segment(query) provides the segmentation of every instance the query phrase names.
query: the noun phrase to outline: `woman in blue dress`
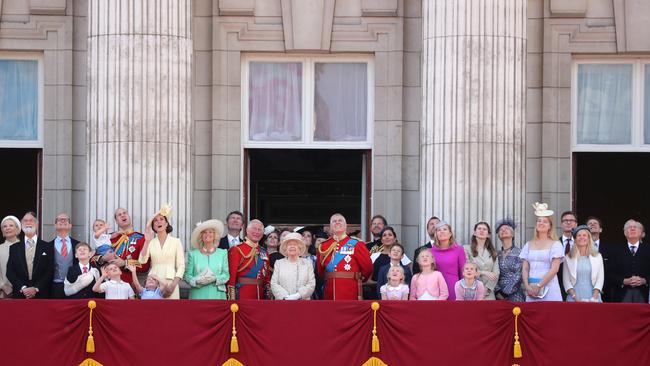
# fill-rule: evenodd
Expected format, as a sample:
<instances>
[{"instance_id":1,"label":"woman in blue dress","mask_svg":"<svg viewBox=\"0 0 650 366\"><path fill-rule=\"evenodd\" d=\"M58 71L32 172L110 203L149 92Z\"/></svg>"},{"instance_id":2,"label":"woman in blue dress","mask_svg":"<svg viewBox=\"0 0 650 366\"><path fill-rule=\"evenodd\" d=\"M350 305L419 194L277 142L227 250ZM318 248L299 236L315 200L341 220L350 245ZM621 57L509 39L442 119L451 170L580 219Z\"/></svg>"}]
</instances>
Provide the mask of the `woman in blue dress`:
<instances>
[{"instance_id":1,"label":"woman in blue dress","mask_svg":"<svg viewBox=\"0 0 650 366\"><path fill-rule=\"evenodd\" d=\"M574 229L573 234L575 240L575 244L565 259L565 263L563 267L563 283L567 293L567 302L579 301L602 302L600 294L601 294L604 280L604 269L602 256L595 248L589 228L585 224Z\"/></svg>"}]
</instances>

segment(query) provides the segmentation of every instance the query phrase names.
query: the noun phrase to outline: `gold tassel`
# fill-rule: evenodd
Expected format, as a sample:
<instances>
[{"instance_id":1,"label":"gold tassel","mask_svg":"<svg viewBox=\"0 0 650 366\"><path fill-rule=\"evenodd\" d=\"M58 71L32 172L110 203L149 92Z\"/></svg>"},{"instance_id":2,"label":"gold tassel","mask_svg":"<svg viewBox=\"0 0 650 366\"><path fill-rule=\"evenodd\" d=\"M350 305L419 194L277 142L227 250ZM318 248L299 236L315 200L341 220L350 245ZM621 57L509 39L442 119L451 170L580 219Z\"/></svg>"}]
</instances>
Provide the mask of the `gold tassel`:
<instances>
[{"instance_id":1,"label":"gold tassel","mask_svg":"<svg viewBox=\"0 0 650 366\"><path fill-rule=\"evenodd\" d=\"M230 358L221 365L224 366L244 366L242 363L237 360L233 358Z\"/></svg>"},{"instance_id":2,"label":"gold tassel","mask_svg":"<svg viewBox=\"0 0 650 366\"><path fill-rule=\"evenodd\" d=\"M380 351L379 340L377 336L376 323L377 310L378 310L380 306L378 302L372 302L371 307L373 311L373 316L372 345L371 352L373 353L377 353Z\"/></svg>"},{"instance_id":3,"label":"gold tassel","mask_svg":"<svg viewBox=\"0 0 650 366\"><path fill-rule=\"evenodd\" d=\"M235 322L236 318L235 314L239 309L237 304L232 304L230 308L230 309L232 313L232 334L230 346L230 352L233 353L238 353L239 351L238 341L236 335L237 334L236 329Z\"/></svg>"},{"instance_id":4,"label":"gold tassel","mask_svg":"<svg viewBox=\"0 0 650 366\"><path fill-rule=\"evenodd\" d=\"M96 361L91 358L87 358L78 365L81 366L103 366L102 364Z\"/></svg>"},{"instance_id":5,"label":"gold tassel","mask_svg":"<svg viewBox=\"0 0 650 366\"><path fill-rule=\"evenodd\" d=\"M380 359L375 357L371 357L370 359L365 362L362 366L389 366L385 363Z\"/></svg>"},{"instance_id":6,"label":"gold tassel","mask_svg":"<svg viewBox=\"0 0 650 366\"><path fill-rule=\"evenodd\" d=\"M515 316L515 331L514 338L513 357L516 358L522 358L522 351L521 346L519 341L518 328L518 317L521 313L521 309L518 307L514 307L512 311Z\"/></svg>"},{"instance_id":7,"label":"gold tassel","mask_svg":"<svg viewBox=\"0 0 650 366\"><path fill-rule=\"evenodd\" d=\"M86 345L86 352L89 353L94 353L95 351L95 347L93 334L92 327L92 315L93 311L96 307L96 303L93 299L88 302L88 308L90 309L88 337Z\"/></svg>"}]
</instances>

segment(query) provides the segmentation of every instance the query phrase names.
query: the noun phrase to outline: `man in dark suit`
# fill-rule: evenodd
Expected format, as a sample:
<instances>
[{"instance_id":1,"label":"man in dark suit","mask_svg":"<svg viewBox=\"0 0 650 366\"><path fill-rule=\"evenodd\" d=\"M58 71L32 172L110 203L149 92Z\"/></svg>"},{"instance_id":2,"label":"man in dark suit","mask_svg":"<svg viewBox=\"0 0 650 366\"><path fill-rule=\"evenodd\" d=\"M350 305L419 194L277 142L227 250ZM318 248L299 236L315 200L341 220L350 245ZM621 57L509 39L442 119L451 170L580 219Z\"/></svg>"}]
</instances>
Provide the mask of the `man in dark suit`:
<instances>
[{"instance_id":1,"label":"man in dark suit","mask_svg":"<svg viewBox=\"0 0 650 366\"><path fill-rule=\"evenodd\" d=\"M370 229L372 236L372 240L367 242L366 241L366 246L368 250L369 250L371 254L377 251L381 246L381 234L384 228L388 225L387 221L384 216L380 215L376 215L371 218L370 224Z\"/></svg>"},{"instance_id":2,"label":"man in dark suit","mask_svg":"<svg viewBox=\"0 0 650 366\"><path fill-rule=\"evenodd\" d=\"M244 225L243 218L243 214L239 211L233 211L228 214L226 219L226 223L228 230L227 235L220 239L219 248L228 250L233 247L238 245L244 241L240 238L240 233Z\"/></svg>"},{"instance_id":3,"label":"man in dark suit","mask_svg":"<svg viewBox=\"0 0 650 366\"><path fill-rule=\"evenodd\" d=\"M593 239L595 248L599 251L603 259L605 277L601 297L604 302L612 302L613 287L610 282L610 274L611 270L609 268L612 254L610 245L601 241L600 236L602 233L602 223L599 218L591 216L587 218L586 226L588 226Z\"/></svg>"},{"instance_id":4,"label":"man in dark suit","mask_svg":"<svg viewBox=\"0 0 650 366\"><path fill-rule=\"evenodd\" d=\"M50 243L54 248L54 274L51 292L51 298L56 299L62 299L66 298L64 291L64 282L69 268L77 263L77 259L75 257L74 248L79 241L70 237L70 232L72 228L70 217L64 213L59 213L55 219L55 223L56 237Z\"/></svg>"},{"instance_id":5,"label":"man in dark suit","mask_svg":"<svg viewBox=\"0 0 650 366\"><path fill-rule=\"evenodd\" d=\"M624 226L624 233L627 240L626 245L617 246L616 248L612 247L613 256L611 256L609 268L610 274L609 278L614 291L613 296L613 301L619 302L648 303L648 280L650 277L650 247L641 242L644 230L642 224L634 220L628 220Z\"/></svg>"},{"instance_id":6,"label":"man in dark suit","mask_svg":"<svg viewBox=\"0 0 650 366\"><path fill-rule=\"evenodd\" d=\"M439 217L433 216L427 222L426 229L429 236L430 240L423 245L417 248L414 253L413 262L413 274L417 274L421 271L419 266L417 262L417 257L422 249L431 249L434 244L435 232L435 227L440 221Z\"/></svg>"},{"instance_id":7,"label":"man in dark suit","mask_svg":"<svg viewBox=\"0 0 650 366\"><path fill-rule=\"evenodd\" d=\"M54 250L52 245L42 240L37 235L38 221L34 212L28 212L24 216L21 222L24 236L20 242L11 246L7 267L7 277L12 284L13 288L13 298L20 299L49 298L54 270Z\"/></svg>"},{"instance_id":8,"label":"man in dark suit","mask_svg":"<svg viewBox=\"0 0 650 366\"><path fill-rule=\"evenodd\" d=\"M561 214L560 228L562 231L562 235L559 240L563 245L565 255L566 257L575 243L575 239L573 237L573 231L577 226L577 214L572 211L566 211ZM557 275L558 281L559 283L563 301L567 298L567 294L564 287L563 278L563 267L564 263L562 262L560 265Z\"/></svg>"}]
</instances>

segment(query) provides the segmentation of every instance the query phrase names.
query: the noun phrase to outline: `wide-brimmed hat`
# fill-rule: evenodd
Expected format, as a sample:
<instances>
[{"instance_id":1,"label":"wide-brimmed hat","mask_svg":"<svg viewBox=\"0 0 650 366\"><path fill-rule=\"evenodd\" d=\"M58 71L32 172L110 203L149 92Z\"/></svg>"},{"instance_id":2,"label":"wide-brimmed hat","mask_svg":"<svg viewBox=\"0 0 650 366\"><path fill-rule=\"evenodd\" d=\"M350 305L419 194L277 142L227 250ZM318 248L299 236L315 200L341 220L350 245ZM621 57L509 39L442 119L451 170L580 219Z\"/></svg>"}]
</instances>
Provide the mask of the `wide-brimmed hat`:
<instances>
[{"instance_id":1,"label":"wide-brimmed hat","mask_svg":"<svg viewBox=\"0 0 650 366\"><path fill-rule=\"evenodd\" d=\"M298 233L290 233L285 236L280 245L279 251L283 256L287 257L286 248L286 244L293 242L297 243L299 248L299 256L303 256L306 251L306 246L303 239L302 235Z\"/></svg>"},{"instance_id":2,"label":"wide-brimmed hat","mask_svg":"<svg viewBox=\"0 0 650 366\"><path fill-rule=\"evenodd\" d=\"M497 222L495 226L495 232L497 232L498 233L500 228L504 226L506 226L510 227L513 232L516 228L516 224L515 221L511 218L505 218L498 221Z\"/></svg>"},{"instance_id":3,"label":"wide-brimmed hat","mask_svg":"<svg viewBox=\"0 0 650 366\"><path fill-rule=\"evenodd\" d=\"M544 203L536 202L531 206L533 207L535 211L534 212L535 216L540 217L549 217L553 215L554 213L553 211L548 209L548 204Z\"/></svg>"},{"instance_id":4,"label":"wide-brimmed hat","mask_svg":"<svg viewBox=\"0 0 650 366\"><path fill-rule=\"evenodd\" d=\"M191 237L191 245L197 248L200 248L201 233L208 229L213 229L215 232L215 243L220 239L223 234L224 230L224 224L219 220L215 219L211 219L203 222L197 223L195 228L192 232Z\"/></svg>"}]
</instances>

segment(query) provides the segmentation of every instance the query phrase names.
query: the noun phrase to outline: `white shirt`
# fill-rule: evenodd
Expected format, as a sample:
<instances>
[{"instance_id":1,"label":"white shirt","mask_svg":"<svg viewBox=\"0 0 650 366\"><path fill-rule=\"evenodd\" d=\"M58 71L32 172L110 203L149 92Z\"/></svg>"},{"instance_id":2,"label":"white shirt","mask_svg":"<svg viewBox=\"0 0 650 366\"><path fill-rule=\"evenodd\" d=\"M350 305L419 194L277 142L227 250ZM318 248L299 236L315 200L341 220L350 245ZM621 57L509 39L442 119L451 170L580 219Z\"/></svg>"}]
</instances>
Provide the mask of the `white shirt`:
<instances>
[{"instance_id":1,"label":"white shirt","mask_svg":"<svg viewBox=\"0 0 650 366\"><path fill-rule=\"evenodd\" d=\"M82 274L84 273L84 268L87 268L87 272L90 272L91 266L90 268L90 264L87 264L85 265L81 263L78 263L80 269Z\"/></svg>"},{"instance_id":2,"label":"white shirt","mask_svg":"<svg viewBox=\"0 0 650 366\"><path fill-rule=\"evenodd\" d=\"M628 242L628 247L631 253L632 249L633 246L635 249L635 253L638 252L639 246L640 246L640 242L633 243L633 244Z\"/></svg>"},{"instance_id":3,"label":"white shirt","mask_svg":"<svg viewBox=\"0 0 650 366\"><path fill-rule=\"evenodd\" d=\"M239 244L240 244L241 241L239 237L237 236L232 236L229 234L227 236L230 249L231 248Z\"/></svg>"},{"instance_id":4,"label":"white shirt","mask_svg":"<svg viewBox=\"0 0 650 366\"><path fill-rule=\"evenodd\" d=\"M563 248L566 250L566 241L567 239L570 240L570 249L573 248L575 241L573 238L574 237L565 237L563 234L562 239Z\"/></svg>"},{"instance_id":5,"label":"white shirt","mask_svg":"<svg viewBox=\"0 0 650 366\"><path fill-rule=\"evenodd\" d=\"M120 280L116 281L114 280L110 280L100 284L100 288L105 294L105 299L129 299L135 296L135 294L133 290L129 284Z\"/></svg>"},{"instance_id":6,"label":"white shirt","mask_svg":"<svg viewBox=\"0 0 650 366\"><path fill-rule=\"evenodd\" d=\"M36 245L38 240L37 235L34 235L31 239L33 242L35 248ZM24 238L24 243L26 250L29 246L28 241L27 242L28 238L26 235Z\"/></svg>"}]
</instances>

